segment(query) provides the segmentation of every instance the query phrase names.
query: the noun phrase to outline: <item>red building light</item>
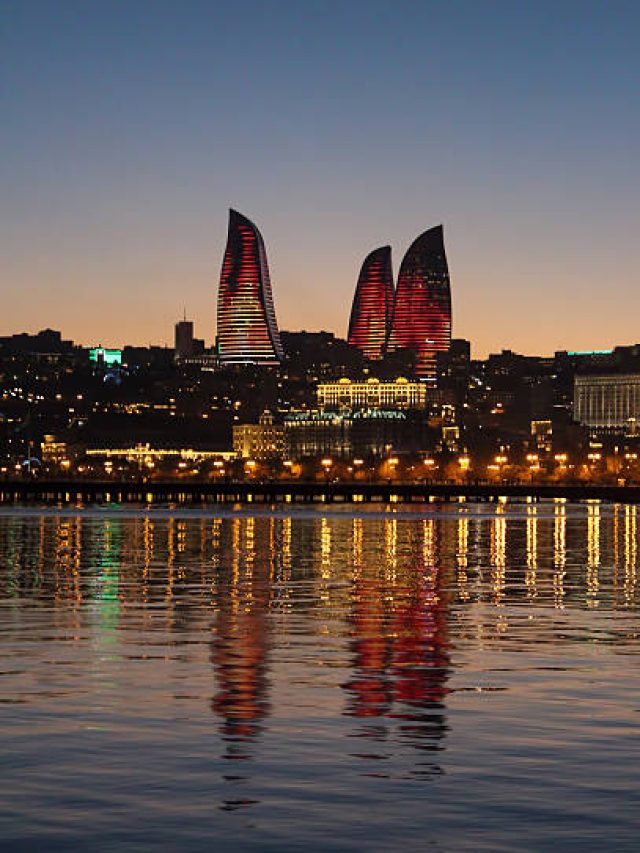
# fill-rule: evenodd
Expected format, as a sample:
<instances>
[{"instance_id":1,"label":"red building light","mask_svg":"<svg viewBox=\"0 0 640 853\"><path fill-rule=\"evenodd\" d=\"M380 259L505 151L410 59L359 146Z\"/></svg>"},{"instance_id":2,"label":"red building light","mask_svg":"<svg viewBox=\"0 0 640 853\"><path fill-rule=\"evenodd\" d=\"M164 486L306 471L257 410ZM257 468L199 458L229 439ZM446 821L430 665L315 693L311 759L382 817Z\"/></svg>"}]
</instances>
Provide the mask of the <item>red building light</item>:
<instances>
[{"instance_id":1,"label":"red building light","mask_svg":"<svg viewBox=\"0 0 640 853\"><path fill-rule=\"evenodd\" d=\"M358 280L351 313L348 332L348 343L358 348L366 358L371 360L378 359L382 356L389 330L393 305L393 278L390 246L385 246L372 251L364 260Z\"/></svg>"},{"instance_id":2,"label":"red building light","mask_svg":"<svg viewBox=\"0 0 640 853\"><path fill-rule=\"evenodd\" d=\"M402 262L396 289L391 327L387 345L387 353L402 348L411 348L417 355L416 374L424 379L434 379L436 352L448 350L451 339L451 304L449 274L444 245L442 225L422 233L409 248Z\"/></svg>"},{"instance_id":3,"label":"red building light","mask_svg":"<svg viewBox=\"0 0 640 853\"><path fill-rule=\"evenodd\" d=\"M275 313L264 241L257 227L250 220L230 209L228 238L222 268L218 296L217 321L217 346L221 364L277 364L283 359L283 353Z\"/></svg>"}]
</instances>

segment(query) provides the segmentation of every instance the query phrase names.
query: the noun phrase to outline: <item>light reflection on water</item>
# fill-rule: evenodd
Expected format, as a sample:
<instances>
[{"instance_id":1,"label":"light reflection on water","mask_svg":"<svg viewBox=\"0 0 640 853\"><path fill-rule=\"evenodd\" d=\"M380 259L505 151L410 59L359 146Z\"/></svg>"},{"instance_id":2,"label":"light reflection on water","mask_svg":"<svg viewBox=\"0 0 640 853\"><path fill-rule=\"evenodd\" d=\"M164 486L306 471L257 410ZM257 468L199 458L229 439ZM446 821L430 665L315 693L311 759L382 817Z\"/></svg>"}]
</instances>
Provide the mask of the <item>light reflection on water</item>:
<instances>
[{"instance_id":1,"label":"light reflection on water","mask_svg":"<svg viewBox=\"0 0 640 853\"><path fill-rule=\"evenodd\" d=\"M386 849L403 844L456 849L635 848L639 771L637 666L640 628L637 606L638 508L557 504L455 506L421 512L352 512L230 513L80 510L74 514L29 510L0 513L0 724L3 758L0 834L7 846L48 849L158 848L209 849L212 843L264 849Z\"/></svg>"}]
</instances>

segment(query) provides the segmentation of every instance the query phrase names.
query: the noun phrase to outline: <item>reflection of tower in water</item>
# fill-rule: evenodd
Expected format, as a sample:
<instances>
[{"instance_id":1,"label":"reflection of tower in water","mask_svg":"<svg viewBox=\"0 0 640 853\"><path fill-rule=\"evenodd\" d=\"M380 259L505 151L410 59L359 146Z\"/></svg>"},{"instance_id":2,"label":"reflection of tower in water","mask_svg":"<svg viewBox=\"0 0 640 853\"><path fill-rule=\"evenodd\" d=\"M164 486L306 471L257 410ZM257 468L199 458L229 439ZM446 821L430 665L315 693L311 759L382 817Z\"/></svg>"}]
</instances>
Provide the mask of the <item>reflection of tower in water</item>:
<instances>
[{"instance_id":1,"label":"reflection of tower in water","mask_svg":"<svg viewBox=\"0 0 640 853\"><path fill-rule=\"evenodd\" d=\"M426 522L421 530L422 548L416 548L414 542L407 548L397 547L398 526L396 521L386 530L384 559L380 565L378 555L360 547L361 565L356 562L357 547L354 535L354 580L351 617L354 675L344 686L349 695L346 715L369 719L369 724L357 732L358 736L385 740L393 736L389 721L398 721L395 732L400 741L427 752L438 750L447 728L444 702L447 692L449 662L445 607L442 598L442 580L436 557L436 538L433 523ZM410 775L429 776L440 771L437 766L429 762ZM403 562L398 554L422 554L422 560ZM376 541L377 537L365 537L364 541ZM402 533L412 528L400 526Z\"/></svg>"},{"instance_id":2,"label":"reflection of tower in water","mask_svg":"<svg viewBox=\"0 0 640 853\"><path fill-rule=\"evenodd\" d=\"M363 566L363 519L353 519L353 556L354 588L352 603L352 649L355 661L353 678L344 686L351 696L346 714L358 717L379 717L389 710L391 703L391 692L388 668L390 660L391 638L387 629L387 593L385 581L375 564Z\"/></svg>"},{"instance_id":3,"label":"reflection of tower in water","mask_svg":"<svg viewBox=\"0 0 640 853\"><path fill-rule=\"evenodd\" d=\"M447 687L449 661L445 613L439 589L441 576L439 568L432 564L423 566L412 574L412 583L400 601L395 614L395 634L392 659L392 671L394 678L394 697L398 706L392 715L403 721L400 728L402 737L417 748L429 751L440 748L440 742L446 731L444 704Z\"/></svg>"},{"instance_id":4,"label":"reflection of tower in water","mask_svg":"<svg viewBox=\"0 0 640 853\"><path fill-rule=\"evenodd\" d=\"M242 520L234 518L232 535L234 549L231 566L221 565L218 571L217 598L217 612L214 624L211 657L218 687L212 701L212 711L222 719L221 732L230 745L226 757L239 759L248 757L242 745L252 741L261 730L261 723L269 714L268 692L269 688L268 665L269 636L268 619L270 568L268 561L257 556L268 552L268 542L261 542L255 531L255 518ZM227 548L224 540L220 547Z\"/></svg>"}]
</instances>

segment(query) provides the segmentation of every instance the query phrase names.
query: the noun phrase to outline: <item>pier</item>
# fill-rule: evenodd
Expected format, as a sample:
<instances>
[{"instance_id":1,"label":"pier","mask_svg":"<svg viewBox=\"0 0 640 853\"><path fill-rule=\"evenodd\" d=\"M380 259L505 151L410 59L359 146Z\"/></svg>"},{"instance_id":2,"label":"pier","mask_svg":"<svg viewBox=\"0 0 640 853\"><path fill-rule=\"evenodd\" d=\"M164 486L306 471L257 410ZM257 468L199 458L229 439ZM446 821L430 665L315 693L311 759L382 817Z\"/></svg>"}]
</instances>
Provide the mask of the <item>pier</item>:
<instances>
[{"instance_id":1,"label":"pier","mask_svg":"<svg viewBox=\"0 0 640 853\"><path fill-rule=\"evenodd\" d=\"M0 504L29 503L63 504L102 503L282 504L361 503L402 503L449 502L463 499L478 502L490 502L505 499L536 501L545 500L590 501L594 500L626 504L640 503L640 485L631 486L586 484L490 483L482 482L462 483L438 482L404 483L382 482L307 482L295 481L245 482L181 481L131 481L21 480L0 482Z\"/></svg>"}]
</instances>

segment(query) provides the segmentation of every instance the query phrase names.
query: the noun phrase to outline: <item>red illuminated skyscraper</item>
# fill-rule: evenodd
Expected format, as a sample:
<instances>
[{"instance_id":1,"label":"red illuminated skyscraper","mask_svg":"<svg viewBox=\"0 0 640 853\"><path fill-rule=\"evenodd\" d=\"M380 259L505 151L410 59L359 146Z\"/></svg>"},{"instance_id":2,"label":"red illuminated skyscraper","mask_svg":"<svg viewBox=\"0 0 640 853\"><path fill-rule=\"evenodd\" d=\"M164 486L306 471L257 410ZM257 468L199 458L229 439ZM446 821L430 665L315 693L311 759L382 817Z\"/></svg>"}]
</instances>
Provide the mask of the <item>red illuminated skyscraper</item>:
<instances>
[{"instance_id":1,"label":"red illuminated skyscraper","mask_svg":"<svg viewBox=\"0 0 640 853\"><path fill-rule=\"evenodd\" d=\"M348 332L348 343L360 349L366 359L380 359L389 332L393 303L393 278L390 246L385 246L372 251L364 260L358 280L351 313Z\"/></svg>"},{"instance_id":2,"label":"red illuminated skyscraper","mask_svg":"<svg viewBox=\"0 0 640 853\"><path fill-rule=\"evenodd\" d=\"M275 313L265 247L262 236L257 228L251 221L234 210L230 210L228 237L222 268L218 294L217 317L217 346L221 364L277 364L282 360L283 354Z\"/></svg>"},{"instance_id":3,"label":"red illuminated skyscraper","mask_svg":"<svg viewBox=\"0 0 640 853\"><path fill-rule=\"evenodd\" d=\"M402 262L396 290L391 328L387 345L388 352L401 348L412 348L417 355L416 372L421 378L435 379L435 357L437 352L448 350L451 338L451 305L449 273L444 246L442 225L422 233L409 248Z\"/></svg>"}]
</instances>

